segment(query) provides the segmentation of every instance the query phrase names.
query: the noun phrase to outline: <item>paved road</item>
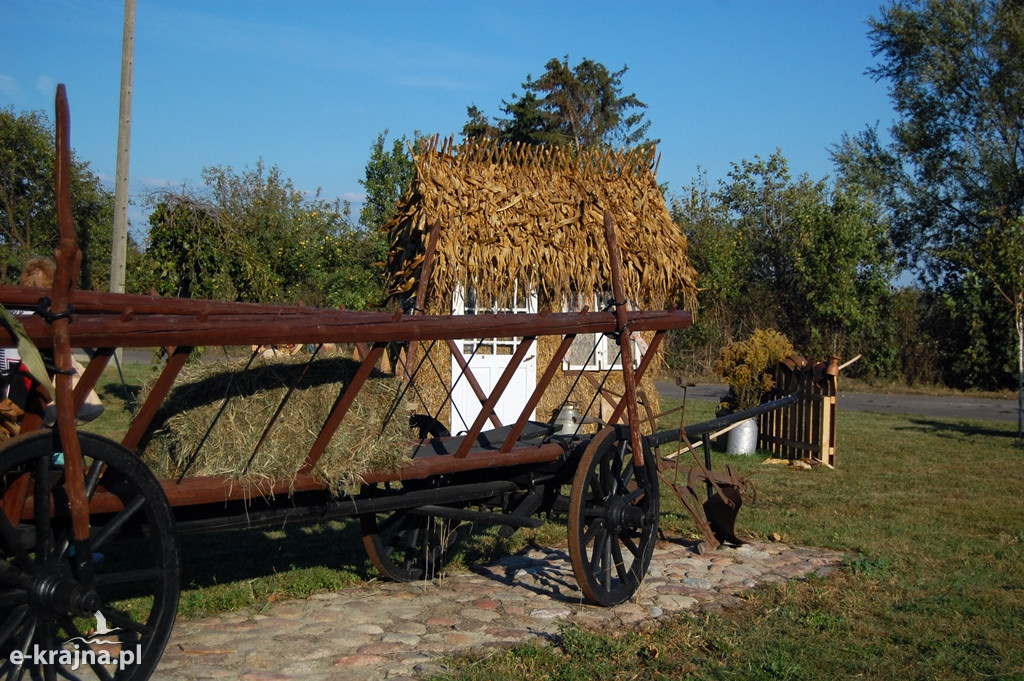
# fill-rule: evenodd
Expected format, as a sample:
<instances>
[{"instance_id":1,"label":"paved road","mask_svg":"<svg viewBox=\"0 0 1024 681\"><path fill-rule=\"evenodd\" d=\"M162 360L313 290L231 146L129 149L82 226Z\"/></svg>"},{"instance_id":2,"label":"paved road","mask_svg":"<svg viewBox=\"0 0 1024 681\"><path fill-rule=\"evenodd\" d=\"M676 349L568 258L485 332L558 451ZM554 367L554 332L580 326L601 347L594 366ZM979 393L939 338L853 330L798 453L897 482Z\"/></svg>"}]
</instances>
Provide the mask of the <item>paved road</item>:
<instances>
[{"instance_id":1,"label":"paved road","mask_svg":"<svg viewBox=\"0 0 1024 681\"><path fill-rule=\"evenodd\" d=\"M1017 422L1018 405L1016 400L994 399L957 395L939 396L909 395L905 394L848 392L840 391L837 402L838 410L887 413L897 413L944 418ZM688 397L692 399L718 399L728 391L724 384L704 384L687 388ZM672 382L659 382L657 386L660 394L671 397L682 398L683 391Z\"/></svg>"}]
</instances>

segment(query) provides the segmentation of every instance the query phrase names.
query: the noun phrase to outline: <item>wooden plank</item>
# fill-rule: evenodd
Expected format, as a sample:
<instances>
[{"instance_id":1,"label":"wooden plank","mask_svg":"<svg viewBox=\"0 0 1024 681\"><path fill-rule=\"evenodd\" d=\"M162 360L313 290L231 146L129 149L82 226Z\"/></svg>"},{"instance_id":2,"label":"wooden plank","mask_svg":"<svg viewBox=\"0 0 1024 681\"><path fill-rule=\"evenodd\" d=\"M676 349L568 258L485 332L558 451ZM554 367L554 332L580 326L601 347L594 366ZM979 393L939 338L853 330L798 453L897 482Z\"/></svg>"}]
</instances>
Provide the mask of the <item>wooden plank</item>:
<instances>
[{"instance_id":1,"label":"wooden plank","mask_svg":"<svg viewBox=\"0 0 1024 681\"><path fill-rule=\"evenodd\" d=\"M376 366L387 345L386 343L375 343L368 353L348 385L344 387L308 454L298 474L303 475L310 474L320 459L362 387Z\"/></svg>"},{"instance_id":2,"label":"wooden plank","mask_svg":"<svg viewBox=\"0 0 1024 681\"><path fill-rule=\"evenodd\" d=\"M481 405L481 413L490 419L493 426L497 428L502 427L502 424L498 418L492 407L489 413L484 411L488 397L477 379L468 362L454 340L448 339L446 342L453 360L458 364L463 378L465 378L471 389Z\"/></svg>"},{"instance_id":3,"label":"wooden plank","mask_svg":"<svg viewBox=\"0 0 1024 681\"><path fill-rule=\"evenodd\" d=\"M187 361L192 349L191 347L177 347L172 350L164 368L145 401L138 411L122 441L122 445L133 452L137 449L159 409L173 385L175 380Z\"/></svg>"},{"instance_id":4,"label":"wooden plank","mask_svg":"<svg viewBox=\"0 0 1024 681\"><path fill-rule=\"evenodd\" d=\"M772 444L788 447L790 451L800 454L805 453L820 453L821 449L820 446L810 444L804 441L781 437L776 437L771 439ZM799 456L794 458L803 458Z\"/></svg>"},{"instance_id":5,"label":"wooden plank","mask_svg":"<svg viewBox=\"0 0 1024 681\"><path fill-rule=\"evenodd\" d=\"M553 442L541 445L520 445L504 454L497 450L471 452L461 459L449 454L410 461L400 469L370 471L361 476L367 485L391 481L422 479L438 475L551 462L566 453L560 444ZM222 477L202 477L186 478L180 481L162 480L161 484L170 504L175 507L182 507L270 496L288 495L297 492L324 490L328 485L314 476L301 474L294 477L272 481L263 480L248 482ZM115 512L123 508L119 498L99 488L88 506L91 513ZM22 511L21 518L31 518L33 510L30 497Z\"/></svg>"},{"instance_id":6,"label":"wooden plank","mask_svg":"<svg viewBox=\"0 0 1024 681\"><path fill-rule=\"evenodd\" d=\"M576 336L571 334L565 336L556 350L549 363L520 414L509 436L502 447L502 453L506 453L511 450L522 433L529 418L540 402L547 388L557 372L563 359L568 352Z\"/></svg>"},{"instance_id":7,"label":"wooden plank","mask_svg":"<svg viewBox=\"0 0 1024 681\"><path fill-rule=\"evenodd\" d=\"M433 315L395 317L379 313L326 310L317 315L282 315L274 317L255 315L211 315L204 319L189 315L135 315L126 320L114 315L92 315L76 313L71 330L72 346L77 347L149 347L172 346L269 345L296 343L368 343L491 337L556 335L616 332L617 317L609 312L529 314ZM693 320L690 313L679 310L631 311L625 313L625 323L631 331L654 331L688 328ZM30 338L41 348L53 347L49 326L42 318L30 317L24 320L24 326ZM0 346L14 346L14 340L5 329L0 328Z\"/></svg>"}]
</instances>

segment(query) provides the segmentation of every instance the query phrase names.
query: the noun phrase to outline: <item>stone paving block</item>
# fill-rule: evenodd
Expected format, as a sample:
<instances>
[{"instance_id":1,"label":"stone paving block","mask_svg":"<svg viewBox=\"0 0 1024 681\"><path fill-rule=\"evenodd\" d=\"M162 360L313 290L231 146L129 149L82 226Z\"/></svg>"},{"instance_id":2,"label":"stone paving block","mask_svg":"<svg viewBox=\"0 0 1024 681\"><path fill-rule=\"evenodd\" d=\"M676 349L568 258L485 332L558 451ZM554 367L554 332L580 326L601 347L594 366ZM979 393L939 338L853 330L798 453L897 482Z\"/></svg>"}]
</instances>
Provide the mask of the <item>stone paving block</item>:
<instances>
[{"instance_id":1,"label":"stone paving block","mask_svg":"<svg viewBox=\"0 0 1024 681\"><path fill-rule=\"evenodd\" d=\"M810 573L826 575L841 565L842 553L777 544L750 543L739 547L722 547L711 556L698 556L690 544L663 541L657 548L648 577L631 602L610 609L584 604L564 549L531 550L431 582L411 584L372 583L297 601L267 604L258 615L246 610L177 625L154 681L192 681L227 678L249 681L416 681L443 670L439 658L464 651L506 647L532 638L543 643L554 640L563 621L591 628L631 626L676 612L745 606L738 594L758 584L803 579ZM215 652L206 656L193 651Z\"/></svg>"}]
</instances>

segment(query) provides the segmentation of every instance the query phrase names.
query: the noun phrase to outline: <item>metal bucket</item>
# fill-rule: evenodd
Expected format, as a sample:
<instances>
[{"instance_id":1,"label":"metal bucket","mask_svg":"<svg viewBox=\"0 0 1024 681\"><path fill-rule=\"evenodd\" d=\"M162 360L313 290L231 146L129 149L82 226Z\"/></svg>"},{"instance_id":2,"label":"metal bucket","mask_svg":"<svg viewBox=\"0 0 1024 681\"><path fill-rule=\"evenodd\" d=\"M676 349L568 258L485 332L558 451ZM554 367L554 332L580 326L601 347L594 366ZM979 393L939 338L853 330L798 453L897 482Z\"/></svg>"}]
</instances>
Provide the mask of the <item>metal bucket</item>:
<instances>
[{"instance_id":1,"label":"metal bucket","mask_svg":"<svg viewBox=\"0 0 1024 681\"><path fill-rule=\"evenodd\" d=\"M581 414L579 413L577 403L569 401L559 411L554 420L554 424L557 428L554 434L572 436L578 433L583 421Z\"/></svg>"},{"instance_id":2,"label":"metal bucket","mask_svg":"<svg viewBox=\"0 0 1024 681\"><path fill-rule=\"evenodd\" d=\"M757 419L750 418L744 421L728 432L726 449L726 453L731 454L753 454L757 452L758 429Z\"/></svg>"}]
</instances>

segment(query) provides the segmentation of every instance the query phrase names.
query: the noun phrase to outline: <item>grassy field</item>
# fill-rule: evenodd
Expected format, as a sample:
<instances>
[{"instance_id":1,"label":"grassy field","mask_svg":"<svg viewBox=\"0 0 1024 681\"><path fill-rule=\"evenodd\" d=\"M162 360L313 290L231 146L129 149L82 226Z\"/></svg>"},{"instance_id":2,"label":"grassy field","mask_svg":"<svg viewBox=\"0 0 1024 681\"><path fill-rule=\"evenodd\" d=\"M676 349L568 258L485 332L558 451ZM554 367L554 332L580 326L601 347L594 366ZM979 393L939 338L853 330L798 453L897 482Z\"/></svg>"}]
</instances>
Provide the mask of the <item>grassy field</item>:
<instances>
[{"instance_id":1,"label":"grassy field","mask_svg":"<svg viewBox=\"0 0 1024 681\"><path fill-rule=\"evenodd\" d=\"M541 679L564 680L693 678L698 679L1024 679L1024 453L1011 426L841 412L837 469L804 471L721 455L717 464L727 460L758 483L759 503L745 506L738 524L748 536L847 551L847 569L830 577L751 591L743 608L716 614L679 617L651 631L598 633L567 629L561 647L524 646L486 659L457 659L449 680Z\"/></svg>"},{"instance_id":2,"label":"grassy field","mask_svg":"<svg viewBox=\"0 0 1024 681\"><path fill-rule=\"evenodd\" d=\"M837 470L798 470L762 463L762 458L717 456L716 466L728 461L758 484L759 502L745 505L737 525L742 535L846 551L848 568L829 577L750 591L745 607L716 614L678 617L649 630L593 632L567 627L559 646L524 646L483 657L453 659L447 680L720 679L1024 679L1024 453L1012 425L842 412L840 404ZM358 532L350 521L284 531L253 531L184 538L185 584L181 613L185 618L231 608L261 609L268 602L376 578L359 551ZM123 389L115 375L100 384L109 411L92 429L117 431ZM668 498L661 523L669 533L692 533L693 525ZM478 552L514 550L528 535L518 533L511 544L481 543ZM688 422L706 418L712 405L694 403ZM561 527L541 527L539 541L559 541ZM145 368L134 367L129 382L145 375Z\"/></svg>"}]
</instances>

